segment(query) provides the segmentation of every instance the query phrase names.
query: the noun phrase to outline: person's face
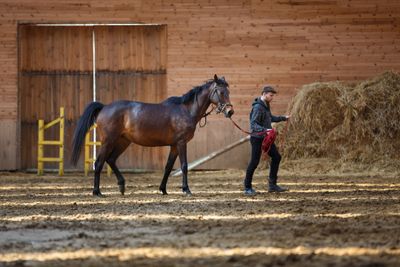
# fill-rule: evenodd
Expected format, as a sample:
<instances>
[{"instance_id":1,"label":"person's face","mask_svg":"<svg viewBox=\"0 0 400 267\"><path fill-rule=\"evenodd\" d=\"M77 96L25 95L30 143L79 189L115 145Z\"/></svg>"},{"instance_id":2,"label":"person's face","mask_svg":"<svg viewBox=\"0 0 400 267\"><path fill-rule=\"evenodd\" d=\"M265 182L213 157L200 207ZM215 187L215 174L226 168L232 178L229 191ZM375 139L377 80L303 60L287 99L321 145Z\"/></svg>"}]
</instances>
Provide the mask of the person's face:
<instances>
[{"instance_id":1,"label":"person's face","mask_svg":"<svg viewBox=\"0 0 400 267\"><path fill-rule=\"evenodd\" d=\"M268 103L272 102L275 95L275 94L271 92L266 92L268 93L263 93L262 96L262 100Z\"/></svg>"}]
</instances>

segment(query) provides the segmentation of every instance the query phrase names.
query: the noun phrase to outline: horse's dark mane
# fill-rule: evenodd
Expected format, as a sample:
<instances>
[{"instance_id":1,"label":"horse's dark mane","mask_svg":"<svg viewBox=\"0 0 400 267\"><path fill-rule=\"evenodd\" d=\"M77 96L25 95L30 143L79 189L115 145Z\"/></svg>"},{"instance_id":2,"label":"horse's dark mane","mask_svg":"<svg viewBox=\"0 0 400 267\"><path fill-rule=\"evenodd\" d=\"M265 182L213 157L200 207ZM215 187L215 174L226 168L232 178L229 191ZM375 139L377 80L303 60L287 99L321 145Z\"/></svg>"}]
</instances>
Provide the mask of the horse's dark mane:
<instances>
[{"instance_id":1,"label":"horse's dark mane","mask_svg":"<svg viewBox=\"0 0 400 267\"><path fill-rule=\"evenodd\" d=\"M202 85L194 87L191 90L184 94L180 97L174 96L170 97L164 101L167 102L177 104L183 104L187 103L191 101L199 94L205 89L210 87L210 86L214 81L215 80L211 79L207 81ZM221 85L228 86L228 83L223 79L218 79L217 84Z\"/></svg>"},{"instance_id":2,"label":"horse's dark mane","mask_svg":"<svg viewBox=\"0 0 400 267\"><path fill-rule=\"evenodd\" d=\"M197 94L201 93L202 90L208 88L213 81L214 80L210 80L200 86L193 87L191 90L184 94L180 97L174 96L167 99L166 102L177 104L184 104L189 102L194 99Z\"/></svg>"}]
</instances>

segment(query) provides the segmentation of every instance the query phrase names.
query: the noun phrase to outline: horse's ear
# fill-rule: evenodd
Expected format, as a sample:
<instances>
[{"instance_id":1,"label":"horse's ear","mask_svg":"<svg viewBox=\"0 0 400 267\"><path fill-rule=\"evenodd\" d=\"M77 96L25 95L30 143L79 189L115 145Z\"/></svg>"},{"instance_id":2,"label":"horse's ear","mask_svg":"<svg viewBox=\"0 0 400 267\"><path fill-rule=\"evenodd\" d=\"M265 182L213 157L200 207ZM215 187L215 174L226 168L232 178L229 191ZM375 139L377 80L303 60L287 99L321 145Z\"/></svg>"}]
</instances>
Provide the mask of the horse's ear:
<instances>
[{"instance_id":1,"label":"horse's ear","mask_svg":"<svg viewBox=\"0 0 400 267\"><path fill-rule=\"evenodd\" d=\"M223 75L220 79L224 81L225 81L225 79Z\"/></svg>"},{"instance_id":2,"label":"horse's ear","mask_svg":"<svg viewBox=\"0 0 400 267\"><path fill-rule=\"evenodd\" d=\"M214 81L217 82L218 81L218 77L215 73L214 77Z\"/></svg>"}]
</instances>

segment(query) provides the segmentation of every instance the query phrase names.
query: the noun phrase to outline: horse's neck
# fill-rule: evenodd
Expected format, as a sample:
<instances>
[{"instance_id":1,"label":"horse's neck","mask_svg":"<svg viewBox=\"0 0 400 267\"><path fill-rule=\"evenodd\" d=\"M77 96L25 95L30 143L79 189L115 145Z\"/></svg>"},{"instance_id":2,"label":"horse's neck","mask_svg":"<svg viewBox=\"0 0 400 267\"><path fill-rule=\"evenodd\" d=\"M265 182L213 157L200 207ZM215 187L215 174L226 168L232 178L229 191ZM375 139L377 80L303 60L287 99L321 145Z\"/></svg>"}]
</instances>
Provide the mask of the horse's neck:
<instances>
[{"instance_id":1,"label":"horse's neck","mask_svg":"<svg viewBox=\"0 0 400 267\"><path fill-rule=\"evenodd\" d=\"M211 103L209 99L209 94L208 90L204 90L201 94L197 95L197 99L196 101L196 96L190 104L189 108L191 116L195 119L196 123L203 117L209 107Z\"/></svg>"}]
</instances>

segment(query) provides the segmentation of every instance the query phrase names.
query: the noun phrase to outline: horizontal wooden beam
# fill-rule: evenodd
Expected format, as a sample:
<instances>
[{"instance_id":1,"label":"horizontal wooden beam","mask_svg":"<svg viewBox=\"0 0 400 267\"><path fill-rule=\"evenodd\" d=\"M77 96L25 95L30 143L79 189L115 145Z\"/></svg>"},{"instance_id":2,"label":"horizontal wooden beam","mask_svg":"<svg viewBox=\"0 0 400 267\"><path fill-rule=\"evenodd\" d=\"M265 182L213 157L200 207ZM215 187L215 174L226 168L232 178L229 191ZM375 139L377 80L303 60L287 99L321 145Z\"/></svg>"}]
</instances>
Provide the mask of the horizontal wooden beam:
<instances>
[{"instance_id":1,"label":"horizontal wooden beam","mask_svg":"<svg viewBox=\"0 0 400 267\"><path fill-rule=\"evenodd\" d=\"M211 153L210 154L206 156L196 160L188 164L188 170L190 170L222 154L227 152L237 146L249 140L250 140L250 135L247 136L221 149ZM172 176L178 176L182 174L182 173L181 169L176 169L172 174Z\"/></svg>"}]
</instances>

